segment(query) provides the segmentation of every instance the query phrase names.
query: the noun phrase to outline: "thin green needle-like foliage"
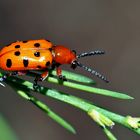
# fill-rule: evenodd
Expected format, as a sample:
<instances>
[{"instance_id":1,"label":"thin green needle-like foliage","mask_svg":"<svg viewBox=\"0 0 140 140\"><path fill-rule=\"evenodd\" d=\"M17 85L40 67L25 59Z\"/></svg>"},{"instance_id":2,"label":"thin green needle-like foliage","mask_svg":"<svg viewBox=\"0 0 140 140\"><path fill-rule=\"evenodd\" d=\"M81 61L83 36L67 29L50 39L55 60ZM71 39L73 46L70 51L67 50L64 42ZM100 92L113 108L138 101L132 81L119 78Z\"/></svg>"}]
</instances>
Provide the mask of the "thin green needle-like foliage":
<instances>
[{"instance_id":1,"label":"thin green needle-like foliage","mask_svg":"<svg viewBox=\"0 0 140 140\"><path fill-rule=\"evenodd\" d=\"M19 95L32 103L42 110L50 117L68 130L73 133L75 133L75 131L73 127L67 122L50 109L49 107L38 99L33 96L30 92L32 91L36 93L39 93L52 98L63 102L69 104L82 110L83 111L101 127L104 133L105 133L109 140L117 140L117 139L111 132L109 128L110 128L114 127L115 123L118 123L126 127L140 135L140 118L134 118L130 116L124 116L108 111L108 110L98 106L93 103L81 98L74 96L70 94L64 93L55 89L51 89L43 86L39 86L36 90L33 87L33 83L28 81L26 81L17 77L8 77L6 81L5 82L10 85L11 85L12 89L13 87ZM90 78L77 74L70 72L64 71L63 75L64 74L68 80L63 82L57 79L56 74L53 70L51 74L47 79L47 81L50 82L61 85L62 86L66 86L70 88L73 88L87 92L108 96L120 99L133 99L133 97L123 93L111 91L109 90L96 88L92 86L95 84L95 81ZM35 76L35 73L31 72L27 74L30 76ZM3 73L0 73L0 76L3 76Z\"/></svg>"},{"instance_id":2,"label":"thin green needle-like foliage","mask_svg":"<svg viewBox=\"0 0 140 140\"><path fill-rule=\"evenodd\" d=\"M103 129L104 132L107 136L109 140L117 140L117 138L106 128Z\"/></svg>"},{"instance_id":3,"label":"thin green needle-like foliage","mask_svg":"<svg viewBox=\"0 0 140 140\"><path fill-rule=\"evenodd\" d=\"M82 83L89 84L96 84L96 82L92 79L88 77L78 74L71 72L70 72L63 70L62 73L62 75L66 76L67 79L70 80ZM56 71L54 70L50 72L52 73L51 74L55 76L57 76Z\"/></svg>"},{"instance_id":4,"label":"thin green needle-like foliage","mask_svg":"<svg viewBox=\"0 0 140 140\"><path fill-rule=\"evenodd\" d=\"M30 94L28 92L30 91L23 89L21 90L20 88L14 85L12 84L14 83L9 83L9 85L13 87L18 94L25 99L31 102L43 111L52 119L58 123L69 131L73 133L74 135L76 132L74 128L73 128L71 124L70 124L61 117L58 115L53 111L44 103L36 98Z\"/></svg>"},{"instance_id":5,"label":"thin green needle-like foliage","mask_svg":"<svg viewBox=\"0 0 140 140\"><path fill-rule=\"evenodd\" d=\"M87 111L92 108L93 108L102 113L113 120L114 121L123 125L131 129L137 133L140 134L140 129L134 129L130 127L130 126L126 124L128 123L125 123L126 118L123 116L111 112L96 106L90 103L79 98L72 95L67 94L60 92L59 92L56 90L49 89L44 87L41 87L37 89L37 93L38 92L45 95L61 101L68 103L85 111ZM19 78L15 78L13 79L10 77L8 81L9 82L11 82L11 79L13 83L14 82L17 87L17 84L20 88L24 88L30 90L34 90L33 88L33 84L31 82L27 81L25 81Z\"/></svg>"},{"instance_id":6,"label":"thin green needle-like foliage","mask_svg":"<svg viewBox=\"0 0 140 140\"><path fill-rule=\"evenodd\" d=\"M73 88L84 91L91 93L97 94L101 95L108 96L121 99L134 99L134 98L126 94L112 91L98 88L96 88L92 86L85 85L73 82L68 81L64 81L62 82L56 78L50 76L50 77L47 78L47 81L52 83L59 84L60 84L67 87L72 88ZM83 76L76 74L73 75L73 73L68 74L67 72L68 75L66 75L67 79L70 80L68 79L71 75L71 77L75 77L75 81L77 79L81 79L79 80L77 81L79 82L80 80L83 84L85 80L86 81L92 81L91 79L84 76ZM35 76L35 73L30 73L27 75L31 76ZM93 82L87 82L90 84Z\"/></svg>"}]
</instances>

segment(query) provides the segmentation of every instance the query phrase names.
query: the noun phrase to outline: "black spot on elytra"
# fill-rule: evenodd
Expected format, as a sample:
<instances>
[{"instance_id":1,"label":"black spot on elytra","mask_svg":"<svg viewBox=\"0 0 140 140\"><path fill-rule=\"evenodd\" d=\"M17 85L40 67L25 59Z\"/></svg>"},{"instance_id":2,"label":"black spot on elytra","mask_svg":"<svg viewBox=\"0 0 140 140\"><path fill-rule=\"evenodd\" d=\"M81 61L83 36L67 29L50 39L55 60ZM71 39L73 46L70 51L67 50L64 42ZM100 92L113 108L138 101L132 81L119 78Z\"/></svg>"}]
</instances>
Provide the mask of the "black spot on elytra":
<instances>
[{"instance_id":1,"label":"black spot on elytra","mask_svg":"<svg viewBox=\"0 0 140 140\"><path fill-rule=\"evenodd\" d=\"M6 65L9 69L12 65L12 63L11 59L7 59L6 64Z\"/></svg>"},{"instance_id":2,"label":"black spot on elytra","mask_svg":"<svg viewBox=\"0 0 140 140\"><path fill-rule=\"evenodd\" d=\"M14 54L17 56L21 55L20 54L19 50L18 52L17 50Z\"/></svg>"},{"instance_id":3,"label":"black spot on elytra","mask_svg":"<svg viewBox=\"0 0 140 140\"><path fill-rule=\"evenodd\" d=\"M25 58L24 57L23 62L24 67L28 67L29 62L27 58Z\"/></svg>"},{"instance_id":4,"label":"black spot on elytra","mask_svg":"<svg viewBox=\"0 0 140 140\"><path fill-rule=\"evenodd\" d=\"M36 67L40 69L42 67L39 65Z\"/></svg>"},{"instance_id":5,"label":"black spot on elytra","mask_svg":"<svg viewBox=\"0 0 140 140\"><path fill-rule=\"evenodd\" d=\"M34 45L35 47L39 47L40 45L40 43L35 43Z\"/></svg>"},{"instance_id":6,"label":"black spot on elytra","mask_svg":"<svg viewBox=\"0 0 140 140\"><path fill-rule=\"evenodd\" d=\"M36 52L35 51L34 56L39 57L40 57L40 52Z\"/></svg>"},{"instance_id":7,"label":"black spot on elytra","mask_svg":"<svg viewBox=\"0 0 140 140\"><path fill-rule=\"evenodd\" d=\"M20 48L20 45L16 45L15 48Z\"/></svg>"},{"instance_id":8,"label":"black spot on elytra","mask_svg":"<svg viewBox=\"0 0 140 140\"><path fill-rule=\"evenodd\" d=\"M50 61L48 61L47 63L46 61L46 66L49 66L50 65Z\"/></svg>"},{"instance_id":9,"label":"black spot on elytra","mask_svg":"<svg viewBox=\"0 0 140 140\"><path fill-rule=\"evenodd\" d=\"M23 43L27 43L29 41L23 41Z\"/></svg>"}]
</instances>

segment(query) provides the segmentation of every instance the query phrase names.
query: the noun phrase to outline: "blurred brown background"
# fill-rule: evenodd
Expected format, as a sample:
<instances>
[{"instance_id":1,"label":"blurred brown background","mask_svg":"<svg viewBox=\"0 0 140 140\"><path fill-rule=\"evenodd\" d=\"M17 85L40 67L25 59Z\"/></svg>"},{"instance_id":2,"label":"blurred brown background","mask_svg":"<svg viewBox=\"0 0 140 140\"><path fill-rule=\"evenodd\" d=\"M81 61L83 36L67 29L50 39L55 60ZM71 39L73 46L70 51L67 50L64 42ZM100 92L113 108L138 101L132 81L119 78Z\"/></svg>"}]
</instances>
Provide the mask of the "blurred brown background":
<instances>
[{"instance_id":1,"label":"blurred brown background","mask_svg":"<svg viewBox=\"0 0 140 140\"><path fill-rule=\"evenodd\" d=\"M125 101L90 94L74 90L70 90L67 88L60 88L64 91L90 100L101 106L105 107L112 111L125 115L130 114L134 116L140 116L139 105L140 95L139 91L140 89L139 85L140 81L139 75L140 67L139 63L140 55L139 56L140 48L140 0L117 0L115 1L107 0L41 0L0 0L0 46L2 47L5 45L17 40L25 40L45 38L57 44L62 44L76 50L80 53L81 52L100 49L106 51L106 55L82 59L81 61L91 67L92 67L106 75L110 81L110 83L106 84L100 80L95 78L98 83L98 87L128 93L136 99L132 101L123 100ZM51 99L46 97L40 96L39 97L58 113L74 125L77 130L77 135L71 134L49 118L41 111L30 103L20 97L8 86L5 88L0 87L0 111L5 117L18 136L20 140L92 140L105 140L107 139L100 128L83 112L70 106ZM140 137L122 126L116 125L112 130L119 140L129 139L130 140L138 140ZM76 72L91 76L90 74L81 70L77 69ZM72 71L68 66L64 68Z\"/></svg>"}]
</instances>

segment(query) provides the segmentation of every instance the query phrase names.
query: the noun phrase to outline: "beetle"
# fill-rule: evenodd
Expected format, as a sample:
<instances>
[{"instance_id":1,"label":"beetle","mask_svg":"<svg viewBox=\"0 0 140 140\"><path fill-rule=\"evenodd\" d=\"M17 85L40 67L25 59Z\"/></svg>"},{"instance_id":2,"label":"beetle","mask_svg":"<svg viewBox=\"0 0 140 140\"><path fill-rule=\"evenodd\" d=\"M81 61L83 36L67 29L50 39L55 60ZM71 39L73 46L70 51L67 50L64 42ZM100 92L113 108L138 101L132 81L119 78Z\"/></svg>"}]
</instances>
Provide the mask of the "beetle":
<instances>
[{"instance_id":1,"label":"beetle","mask_svg":"<svg viewBox=\"0 0 140 140\"><path fill-rule=\"evenodd\" d=\"M66 80L66 78L62 75L62 71L60 67L60 66L64 64L68 64L71 65L71 68L75 69L77 66L80 67L101 79L106 82L108 82L107 78L94 70L84 65L79 62L79 58L85 57L87 56L100 55L105 53L104 51L96 50L98 51L85 52L78 55L75 53L77 52L61 45L53 45L50 41L43 39L39 39L39 40L19 41L17 41L8 45L4 47L0 50L0 68L7 71L10 71L10 73L0 78L1 82L5 80L8 76L13 75L17 75L26 74L27 71L36 70L44 70L44 71L40 76L36 76L34 82L34 87L37 86L37 82L45 80L48 76L49 72L48 73L48 69L52 69L56 68L57 76L62 80ZM1 85L3 85L2 82Z\"/></svg>"}]
</instances>

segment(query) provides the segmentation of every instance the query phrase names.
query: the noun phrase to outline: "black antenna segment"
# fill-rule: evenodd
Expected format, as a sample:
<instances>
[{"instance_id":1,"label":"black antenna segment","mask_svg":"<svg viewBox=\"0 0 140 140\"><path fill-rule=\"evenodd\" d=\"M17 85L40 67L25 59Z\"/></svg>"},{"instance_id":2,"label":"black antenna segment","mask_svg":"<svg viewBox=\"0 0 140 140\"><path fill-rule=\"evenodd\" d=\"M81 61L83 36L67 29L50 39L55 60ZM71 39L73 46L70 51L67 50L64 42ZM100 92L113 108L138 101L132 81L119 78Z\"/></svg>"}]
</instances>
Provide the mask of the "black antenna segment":
<instances>
[{"instance_id":1,"label":"black antenna segment","mask_svg":"<svg viewBox=\"0 0 140 140\"><path fill-rule=\"evenodd\" d=\"M87 71L96 76L107 83L109 82L106 77L92 69L84 65L77 61L76 60L77 66L78 66L82 68Z\"/></svg>"},{"instance_id":2,"label":"black antenna segment","mask_svg":"<svg viewBox=\"0 0 140 140\"><path fill-rule=\"evenodd\" d=\"M105 51L95 50L97 51L85 52L78 55L77 54L77 58L86 57L86 56L99 55L105 54Z\"/></svg>"}]
</instances>

